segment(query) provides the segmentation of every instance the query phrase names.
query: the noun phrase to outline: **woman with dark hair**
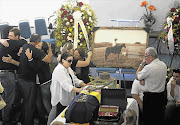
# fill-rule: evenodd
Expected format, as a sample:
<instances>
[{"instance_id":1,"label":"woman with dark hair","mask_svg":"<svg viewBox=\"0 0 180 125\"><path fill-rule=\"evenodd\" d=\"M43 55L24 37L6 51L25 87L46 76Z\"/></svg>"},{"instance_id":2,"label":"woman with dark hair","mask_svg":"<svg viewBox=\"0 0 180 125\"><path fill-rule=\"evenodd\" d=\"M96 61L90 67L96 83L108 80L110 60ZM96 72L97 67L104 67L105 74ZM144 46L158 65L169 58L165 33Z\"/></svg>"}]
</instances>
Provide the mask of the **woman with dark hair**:
<instances>
[{"instance_id":1,"label":"woman with dark hair","mask_svg":"<svg viewBox=\"0 0 180 125\"><path fill-rule=\"evenodd\" d=\"M52 74L52 83L50 88L51 94L51 100L52 108L48 118L48 125L50 125L50 124L65 108L65 107L69 105L76 95L76 92L79 93L84 89L82 88L77 88L76 86L84 87L87 84L83 83L83 81L78 79L71 68L72 60L73 62L73 57L70 53L66 52L61 55L61 58L58 65L55 68Z\"/></svg>"},{"instance_id":2,"label":"woman with dark hair","mask_svg":"<svg viewBox=\"0 0 180 125\"><path fill-rule=\"evenodd\" d=\"M86 84L90 82L89 73L89 64L88 66L80 67L76 67L75 69L76 75L78 78L79 79L83 80ZM87 56L87 55L84 48L83 47L79 47L75 49L74 54L74 59L80 61L78 60L85 61L85 59Z\"/></svg>"},{"instance_id":3,"label":"woman with dark hair","mask_svg":"<svg viewBox=\"0 0 180 125\"><path fill-rule=\"evenodd\" d=\"M73 59L73 61L71 67L74 72L76 72L75 69L76 71L76 67L85 67L89 65L91 60L92 53L90 50L87 55L87 58L85 60L81 60ZM66 52L70 53L73 57L74 53L74 47L72 43L67 43L63 46L62 51L62 53ZM58 63L59 61L61 57L61 56L60 54L57 58Z\"/></svg>"},{"instance_id":4,"label":"woman with dark hair","mask_svg":"<svg viewBox=\"0 0 180 125\"><path fill-rule=\"evenodd\" d=\"M40 124L44 124L47 123L47 119L45 119L45 115L49 115L51 108L50 98L51 98L50 92L51 76L52 76L50 70L49 63L47 63L40 61L33 60L28 62L31 64L32 68L36 70L38 74L39 84L37 84L37 94L36 105L38 113L39 119ZM36 48L41 50L45 53L47 54L48 52L48 44L45 42L43 41L36 45ZM30 60L32 57L32 52L28 51L26 51L26 55Z\"/></svg>"}]
</instances>

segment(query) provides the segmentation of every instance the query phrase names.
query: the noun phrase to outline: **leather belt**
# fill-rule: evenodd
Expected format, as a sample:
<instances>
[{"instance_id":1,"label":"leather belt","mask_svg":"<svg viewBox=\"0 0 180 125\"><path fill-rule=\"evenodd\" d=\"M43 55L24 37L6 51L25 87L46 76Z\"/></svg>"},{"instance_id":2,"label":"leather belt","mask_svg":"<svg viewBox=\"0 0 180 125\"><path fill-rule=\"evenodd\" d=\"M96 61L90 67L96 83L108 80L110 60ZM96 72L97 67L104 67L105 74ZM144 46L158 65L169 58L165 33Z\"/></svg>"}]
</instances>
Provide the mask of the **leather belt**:
<instances>
[{"instance_id":1,"label":"leather belt","mask_svg":"<svg viewBox=\"0 0 180 125\"><path fill-rule=\"evenodd\" d=\"M6 73L10 72L14 73L16 71L12 70L0 70L0 73Z\"/></svg>"}]
</instances>

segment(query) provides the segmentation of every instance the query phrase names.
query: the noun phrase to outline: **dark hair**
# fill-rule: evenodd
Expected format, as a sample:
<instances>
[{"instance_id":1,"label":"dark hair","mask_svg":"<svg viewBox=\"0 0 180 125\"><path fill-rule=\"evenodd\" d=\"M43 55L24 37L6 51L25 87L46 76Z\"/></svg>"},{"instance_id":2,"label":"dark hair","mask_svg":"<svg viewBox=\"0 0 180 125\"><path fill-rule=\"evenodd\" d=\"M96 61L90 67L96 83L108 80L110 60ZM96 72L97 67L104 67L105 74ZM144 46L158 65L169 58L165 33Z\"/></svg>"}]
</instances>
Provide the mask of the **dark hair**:
<instances>
[{"instance_id":1,"label":"dark hair","mask_svg":"<svg viewBox=\"0 0 180 125\"><path fill-rule=\"evenodd\" d=\"M36 33L32 34L30 38L30 42L32 42L37 43L41 41L41 36L38 34L34 34Z\"/></svg>"},{"instance_id":2,"label":"dark hair","mask_svg":"<svg viewBox=\"0 0 180 125\"><path fill-rule=\"evenodd\" d=\"M173 72L178 73L180 74L180 68L176 69L173 69Z\"/></svg>"},{"instance_id":3,"label":"dark hair","mask_svg":"<svg viewBox=\"0 0 180 125\"><path fill-rule=\"evenodd\" d=\"M43 45L42 43L42 48L40 49L42 49L44 53L48 54L48 50L49 48L47 43L43 41L42 40Z\"/></svg>"},{"instance_id":4,"label":"dark hair","mask_svg":"<svg viewBox=\"0 0 180 125\"><path fill-rule=\"evenodd\" d=\"M15 37L16 36L20 36L20 30L17 28L13 28L8 31L10 32L14 32Z\"/></svg>"},{"instance_id":5,"label":"dark hair","mask_svg":"<svg viewBox=\"0 0 180 125\"><path fill-rule=\"evenodd\" d=\"M66 60L68 57L72 57L72 55L70 53L66 52L62 54L61 57L60 61L58 62L62 63L62 59Z\"/></svg>"},{"instance_id":6,"label":"dark hair","mask_svg":"<svg viewBox=\"0 0 180 125\"><path fill-rule=\"evenodd\" d=\"M79 47L74 50L78 50L79 53L82 58L86 57L88 55L85 53L85 49L83 47Z\"/></svg>"}]
</instances>

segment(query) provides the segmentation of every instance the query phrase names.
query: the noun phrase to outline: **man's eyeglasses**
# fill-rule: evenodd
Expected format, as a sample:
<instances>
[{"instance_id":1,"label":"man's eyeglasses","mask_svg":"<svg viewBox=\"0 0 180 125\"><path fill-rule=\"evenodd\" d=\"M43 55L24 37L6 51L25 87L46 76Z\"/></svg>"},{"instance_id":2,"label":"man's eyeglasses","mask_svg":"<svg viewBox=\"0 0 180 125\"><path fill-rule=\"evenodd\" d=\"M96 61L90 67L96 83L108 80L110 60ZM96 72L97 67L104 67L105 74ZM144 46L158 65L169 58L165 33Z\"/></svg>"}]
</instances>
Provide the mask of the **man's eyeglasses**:
<instances>
[{"instance_id":1,"label":"man's eyeglasses","mask_svg":"<svg viewBox=\"0 0 180 125\"><path fill-rule=\"evenodd\" d=\"M69 63L72 63L74 61L72 60L65 60Z\"/></svg>"}]
</instances>

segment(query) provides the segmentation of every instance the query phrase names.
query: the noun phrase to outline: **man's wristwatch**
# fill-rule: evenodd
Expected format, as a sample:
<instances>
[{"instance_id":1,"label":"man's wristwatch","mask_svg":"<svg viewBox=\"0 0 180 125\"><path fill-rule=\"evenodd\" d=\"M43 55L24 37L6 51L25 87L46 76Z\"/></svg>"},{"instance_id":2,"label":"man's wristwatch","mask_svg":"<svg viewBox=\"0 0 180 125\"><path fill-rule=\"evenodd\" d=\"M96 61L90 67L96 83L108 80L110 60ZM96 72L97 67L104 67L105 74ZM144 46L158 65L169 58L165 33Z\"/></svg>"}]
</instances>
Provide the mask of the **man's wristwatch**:
<instances>
[{"instance_id":1,"label":"man's wristwatch","mask_svg":"<svg viewBox=\"0 0 180 125\"><path fill-rule=\"evenodd\" d=\"M142 65L141 63L140 66L144 67L143 63Z\"/></svg>"}]
</instances>

